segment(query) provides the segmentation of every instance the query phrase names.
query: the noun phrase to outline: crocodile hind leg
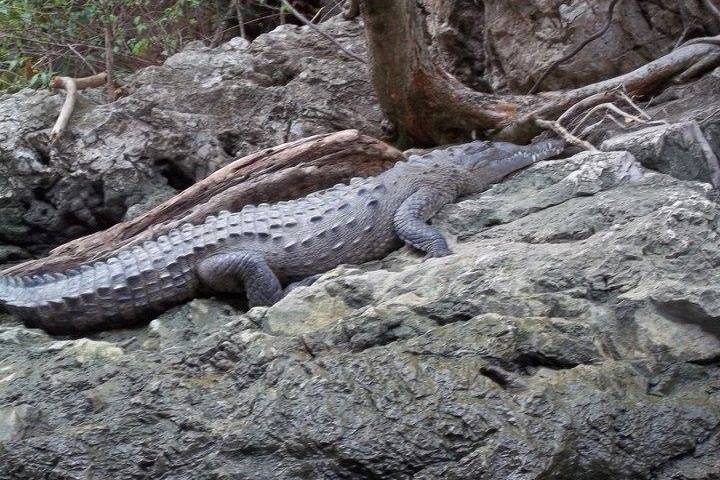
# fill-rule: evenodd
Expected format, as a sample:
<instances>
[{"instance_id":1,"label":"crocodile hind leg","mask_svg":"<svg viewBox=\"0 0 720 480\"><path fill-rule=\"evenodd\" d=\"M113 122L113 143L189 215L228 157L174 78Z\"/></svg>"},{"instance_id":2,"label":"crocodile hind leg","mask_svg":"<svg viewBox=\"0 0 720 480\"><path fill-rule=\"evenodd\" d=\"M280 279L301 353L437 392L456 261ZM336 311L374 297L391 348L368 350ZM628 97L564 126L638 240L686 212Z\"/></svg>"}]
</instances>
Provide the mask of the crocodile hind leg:
<instances>
[{"instance_id":1,"label":"crocodile hind leg","mask_svg":"<svg viewBox=\"0 0 720 480\"><path fill-rule=\"evenodd\" d=\"M220 253L202 260L197 267L197 273L204 285L215 291L234 293L245 291L250 307L259 306L268 306L277 302L283 295L282 288L278 279L269 267L266 260L260 253L251 251L237 251Z\"/></svg>"},{"instance_id":2,"label":"crocodile hind leg","mask_svg":"<svg viewBox=\"0 0 720 480\"><path fill-rule=\"evenodd\" d=\"M287 295L294 290L299 287L305 287L313 285L323 274L316 274L311 276L310 276L298 281L291 283L286 287L283 292L283 296Z\"/></svg>"},{"instance_id":3,"label":"crocodile hind leg","mask_svg":"<svg viewBox=\"0 0 720 480\"><path fill-rule=\"evenodd\" d=\"M448 195L430 188L424 188L414 193L405 200L395 213L393 221L396 233L404 242L418 249L427 253L427 257L442 257L452 253L445 239L440 231L426 223L429 218L437 212L437 210L448 202Z\"/></svg>"}]
</instances>

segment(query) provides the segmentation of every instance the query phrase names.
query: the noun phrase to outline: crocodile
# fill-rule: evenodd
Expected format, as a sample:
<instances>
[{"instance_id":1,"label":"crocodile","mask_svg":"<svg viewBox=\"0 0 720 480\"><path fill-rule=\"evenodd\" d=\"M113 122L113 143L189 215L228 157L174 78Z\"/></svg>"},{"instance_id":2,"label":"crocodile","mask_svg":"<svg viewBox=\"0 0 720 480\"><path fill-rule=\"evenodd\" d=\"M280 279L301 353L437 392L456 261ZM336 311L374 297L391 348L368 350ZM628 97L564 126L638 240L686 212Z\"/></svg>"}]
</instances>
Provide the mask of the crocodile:
<instances>
[{"instance_id":1,"label":"crocodile","mask_svg":"<svg viewBox=\"0 0 720 480\"><path fill-rule=\"evenodd\" d=\"M524 146L501 142L477 141L413 156L375 177L360 178L293 200L270 204L248 205L233 213L225 211L209 216L200 224L185 224L143 244L121 248L106 260L81 265L63 273L48 273L30 276L0 276L0 306L20 318L30 327L39 327L53 334L74 334L131 326L204 293L245 294L249 307L271 305L281 299L297 281L315 276L342 264L357 264L381 258L405 243L431 257L440 257L452 253L441 232L426 222L443 206L461 196L480 192L515 171L563 152L563 140L548 139Z\"/></svg>"}]
</instances>

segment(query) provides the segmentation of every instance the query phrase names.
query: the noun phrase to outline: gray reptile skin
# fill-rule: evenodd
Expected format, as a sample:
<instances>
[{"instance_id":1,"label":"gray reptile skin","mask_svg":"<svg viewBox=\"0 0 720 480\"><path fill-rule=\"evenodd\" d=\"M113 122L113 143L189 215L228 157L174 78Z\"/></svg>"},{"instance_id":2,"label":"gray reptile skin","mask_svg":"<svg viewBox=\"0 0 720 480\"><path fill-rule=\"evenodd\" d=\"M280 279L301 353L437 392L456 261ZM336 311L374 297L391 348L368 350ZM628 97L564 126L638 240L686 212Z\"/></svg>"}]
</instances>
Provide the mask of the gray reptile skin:
<instances>
[{"instance_id":1,"label":"gray reptile skin","mask_svg":"<svg viewBox=\"0 0 720 480\"><path fill-rule=\"evenodd\" d=\"M414 156L376 177L352 179L349 185L339 185L293 201L245 207L237 213L222 212L199 225L187 224L142 245L119 250L114 257L63 273L28 277L0 277L0 305L21 318L30 326L40 327L52 333L80 333L94 330L124 327L137 323L205 292L245 292L250 306L274 304L284 295L281 285L325 271L343 263L357 264L382 257L398 247L401 240L433 257L451 254L441 233L425 222L443 206L462 195L479 192L511 173L535 162L562 153L564 142L556 140L547 140L527 146L499 143L476 142L434 151L422 156Z\"/></svg>"}]
</instances>

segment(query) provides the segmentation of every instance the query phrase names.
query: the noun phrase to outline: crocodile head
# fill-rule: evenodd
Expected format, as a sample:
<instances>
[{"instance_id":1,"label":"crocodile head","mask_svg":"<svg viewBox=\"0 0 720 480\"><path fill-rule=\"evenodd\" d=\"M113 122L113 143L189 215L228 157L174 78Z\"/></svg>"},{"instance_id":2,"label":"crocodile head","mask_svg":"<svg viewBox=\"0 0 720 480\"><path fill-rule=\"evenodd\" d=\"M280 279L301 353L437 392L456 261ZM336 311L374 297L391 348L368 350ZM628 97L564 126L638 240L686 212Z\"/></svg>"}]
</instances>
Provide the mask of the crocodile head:
<instances>
[{"instance_id":1,"label":"crocodile head","mask_svg":"<svg viewBox=\"0 0 720 480\"><path fill-rule=\"evenodd\" d=\"M461 190L464 195L479 192L487 188L490 184L498 182L511 173L539 161L561 154L567 144L562 140L553 139L540 141L529 145L519 145L503 142L473 142L462 147L460 155L455 157L464 181Z\"/></svg>"}]
</instances>

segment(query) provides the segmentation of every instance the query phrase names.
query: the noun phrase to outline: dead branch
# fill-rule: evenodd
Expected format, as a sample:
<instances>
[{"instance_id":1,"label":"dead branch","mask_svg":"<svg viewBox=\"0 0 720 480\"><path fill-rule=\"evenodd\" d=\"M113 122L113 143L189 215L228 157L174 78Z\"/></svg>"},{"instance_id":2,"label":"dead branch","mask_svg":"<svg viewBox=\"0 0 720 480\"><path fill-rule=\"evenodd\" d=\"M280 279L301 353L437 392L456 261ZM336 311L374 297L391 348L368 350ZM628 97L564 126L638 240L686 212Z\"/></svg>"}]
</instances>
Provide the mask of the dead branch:
<instances>
[{"instance_id":1,"label":"dead branch","mask_svg":"<svg viewBox=\"0 0 720 480\"><path fill-rule=\"evenodd\" d=\"M645 124L649 122L639 117L626 113L612 103L605 103L596 106L589 110L583 117L575 128L571 132L572 134L576 134L578 129L595 113L600 110L608 110L616 114L625 119L626 122L635 122L639 124Z\"/></svg>"},{"instance_id":2,"label":"dead branch","mask_svg":"<svg viewBox=\"0 0 720 480\"><path fill-rule=\"evenodd\" d=\"M615 6L622 0L612 0L608 8L608 10L605 24L600 29L577 46L569 53L552 63L534 84L528 93L528 95L535 94L539 89L541 85L550 74L560 65L571 59L581 51L589 44L595 40L603 36L609 29L611 27L614 14Z\"/></svg>"},{"instance_id":3,"label":"dead branch","mask_svg":"<svg viewBox=\"0 0 720 480\"><path fill-rule=\"evenodd\" d=\"M551 121L539 119L535 119L536 124L542 128L550 130L554 132L564 139L567 143L576 145L586 150L597 153L598 149L588 142L581 139L569 132L556 121Z\"/></svg>"},{"instance_id":4,"label":"dead branch","mask_svg":"<svg viewBox=\"0 0 720 480\"><path fill-rule=\"evenodd\" d=\"M224 210L237 211L247 204L270 203L297 198L318 190L349 181L350 177L376 175L404 158L400 151L376 139L361 134L354 129L330 134L318 135L257 152L235 161L136 219L116 225L106 230L70 242L54 249L48 257L14 266L3 273L28 275L44 272L62 271L81 262L101 260L110 256L120 247L139 244L163 234L184 223L200 223L208 216Z\"/></svg>"},{"instance_id":5,"label":"dead branch","mask_svg":"<svg viewBox=\"0 0 720 480\"><path fill-rule=\"evenodd\" d=\"M286 0L281 0L282 5L286 7L297 19L317 33L333 43L337 48L350 57L364 64L368 63L363 58L355 54L347 49L334 38L309 20L297 10Z\"/></svg>"},{"instance_id":6,"label":"dead branch","mask_svg":"<svg viewBox=\"0 0 720 480\"><path fill-rule=\"evenodd\" d=\"M54 143L60 138L67 126L70 117L73 111L77 96L77 91L80 90L102 86L106 82L107 76L105 72L100 73L89 77L76 78L57 76L52 79L49 85L51 89L63 89L66 93L66 98L56 121L50 133L50 142Z\"/></svg>"}]
</instances>

